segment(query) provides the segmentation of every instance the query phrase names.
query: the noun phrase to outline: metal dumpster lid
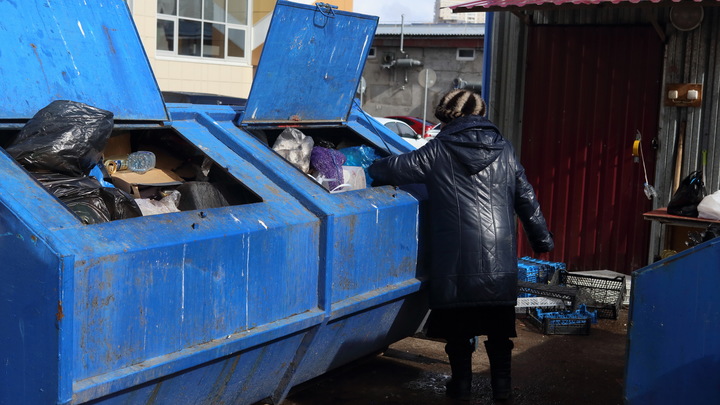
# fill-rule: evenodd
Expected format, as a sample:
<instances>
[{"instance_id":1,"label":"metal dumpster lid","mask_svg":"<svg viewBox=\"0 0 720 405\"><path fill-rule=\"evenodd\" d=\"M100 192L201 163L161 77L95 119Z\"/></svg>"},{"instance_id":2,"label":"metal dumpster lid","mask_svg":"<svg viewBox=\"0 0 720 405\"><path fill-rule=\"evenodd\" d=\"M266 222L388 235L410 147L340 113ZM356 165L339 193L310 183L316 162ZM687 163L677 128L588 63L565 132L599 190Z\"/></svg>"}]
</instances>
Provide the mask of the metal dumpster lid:
<instances>
[{"instance_id":1,"label":"metal dumpster lid","mask_svg":"<svg viewBox=\"0 0 720 405\"><path fill-rule=\"evenodd\" d=\"M145 53L129 10L124 0L63 1L24 1L0 1L0 53L2 60L0 68L0 120L28 120L38 111L55 100L63 99L81 102L113 112L116 120L162 121L169 118L158 86Z\"/></svg>"},{"instance_id":2,"label":"metal dumpster lid","mask_svg":"<svg viewBox=\"0 0 720 405\"><path fill-rule=\"evenodd\" d=\"M352 102L361 77L366 58L372 43L378 20L375 16L339 11L327 4L306 5L280 0L276 4L261 57L248 99L242 124L317 122L341 122L347 120Z\"/></svg>"}]
</instances>

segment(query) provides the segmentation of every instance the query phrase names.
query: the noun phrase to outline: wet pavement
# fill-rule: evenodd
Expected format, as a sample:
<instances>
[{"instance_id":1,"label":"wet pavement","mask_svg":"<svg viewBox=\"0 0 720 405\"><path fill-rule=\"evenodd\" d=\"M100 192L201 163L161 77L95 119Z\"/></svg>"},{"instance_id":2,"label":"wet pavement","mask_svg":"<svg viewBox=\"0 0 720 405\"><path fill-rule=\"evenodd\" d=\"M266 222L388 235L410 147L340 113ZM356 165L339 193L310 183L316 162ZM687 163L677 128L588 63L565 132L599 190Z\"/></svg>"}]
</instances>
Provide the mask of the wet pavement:
<instances>
[{"instance_id":1,"label":"wet pavement","mask_svg":"<svg viewBox=\"0 0 720 405\"><path fill-rule=\"evenodd\" d=\"M545 335L526 320L517 319L518 338L514 339L513 362L513 400L504 403L519 405L563 405L567 404L600 405L622 404L627 341L627 309L622 309L617 320L602 319L591 327L590 335ZM445 398L445 383L451 377L443 342L415 337L410 337L391 345L384 353L359 360L293 388L283 405L361 405L384 404L406 405L447 404L492 404L488 361L482 346L475 352L473 360L473 400L469 402L457 402Z\"/></svg>"}]
</instances>

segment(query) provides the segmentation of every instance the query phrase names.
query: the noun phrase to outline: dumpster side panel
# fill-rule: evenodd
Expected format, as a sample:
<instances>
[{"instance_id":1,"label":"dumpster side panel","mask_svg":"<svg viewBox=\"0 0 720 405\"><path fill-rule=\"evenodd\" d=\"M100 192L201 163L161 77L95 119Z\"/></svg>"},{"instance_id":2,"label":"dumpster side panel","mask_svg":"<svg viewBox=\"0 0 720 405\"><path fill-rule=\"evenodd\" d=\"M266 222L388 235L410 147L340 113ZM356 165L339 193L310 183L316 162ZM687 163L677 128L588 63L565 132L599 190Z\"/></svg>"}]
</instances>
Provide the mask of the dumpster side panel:
<instances>
[{"instance_id":1,"label":"dumpster side panel","mask_svg":"<svg viewBox=\"0 0 720 405\"><path fill-rule=\"evenodd\" d=\"M141 363L150 359L192 348L203 343L220 339L305 312L311 311L318 306L317 249L307 242L317 240L316 228L311 226L286 227L246 234L228 234L221 237L147 249L80 261L76 270L75 313L78 350L74 361L77 379L84 379Z\"/></svg>"},{"instance_id":2,"label":"dumpster side panel","mask_svg":"<svg viewBox=\"0 0 720 405\"><path fill-rule=\"evenodd\" d=\"M25 226L2 202L0 197L0 275L0 377L0 405L56 403L59 393L59 363L58 358L59 336L58 327L64 316L58 289L58 276L61 266L61 261L38 236L28 231Z\"/></svg>"},{"instance_id":3,"label":"dumpster side panel","mask_svg":"<svg viewBox=\"0 0 720 405\"><path fill-rule=\"evenodd\" d=\"M332 274L335 287L332 292L331 302L335 303L360 294L415 278L417 271L418 223L419 203L412 199L402 200L393 198L390 194L383 195L377 192L366 195L369 205L364 201L361 205L353 204L358 198L345 199L346 196L336 196L345 210L356 213L332 217L334 234Z\"/></svg>"},{"instance_id":4,"label":"dumpster side panel","mask_svg":"<svg viewBox=\"0 0 720 405\"><path fill-rule=\"evenodd\" d=\"M717 289L720 284L720 237L639 270L633 273L630 315L628 354L625 395L627 404L645 404L716 403L720 397L720 338L720 296Z\"/></svg>"},{"instance_id":5,"label":"dumpster side panel","mask_svg":"<svg viewBox=\"0 0 720 405\"><path fill-rule=\"evenodd\" d=\"M426 311L417 310L426 307L426 297L422 294L411 294L396 300L385 301L380 305L354 313L350 316L335 318L319 331L318 335L313 341L308 353L298 369L293 384L299 384L335 368L349 363L363 357L381 352L391 344L414 334L424 318Z\"/></svg>"},{"instance_id":6,"label":"dumpster side panel","mask_svg":"<svg viewBox=\"0 0 720 405\"><path fill-rule=\"evenodd\" d=\"M302 341L304 334L299 333L270 342L265 342L261 345L225 356L198 366L184 369L178 373L142 384L133 385L130 389L96 399L85 403L82 397L78 397L74 403L83 403L97 405L129 405L159 403L168 404L216 405L221 404L243 405L255 403L270 396L276 389L289 364L283 359L292 359Z\"/></svg>"}]
</instances>

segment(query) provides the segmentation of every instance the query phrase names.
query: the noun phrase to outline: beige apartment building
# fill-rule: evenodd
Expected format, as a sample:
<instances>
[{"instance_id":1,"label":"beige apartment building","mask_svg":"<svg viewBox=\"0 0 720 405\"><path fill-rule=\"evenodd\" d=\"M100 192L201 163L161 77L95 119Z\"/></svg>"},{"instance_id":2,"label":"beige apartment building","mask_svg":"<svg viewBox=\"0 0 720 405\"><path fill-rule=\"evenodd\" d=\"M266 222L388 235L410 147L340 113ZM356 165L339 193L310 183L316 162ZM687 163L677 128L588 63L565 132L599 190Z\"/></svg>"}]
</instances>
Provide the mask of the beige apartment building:
<instances>
[{"instance_id":1,"label":"beige apartment building","mask_svg":"<svg viewBox=\"0 0 720 405\"><path fill-rule=\"evenodd\" d=\"M236 97L247 97L250 91L254 70L258 62L276 0L126 0L133 16L140 37L161 91L175 91L205 93ZM352 11L354 0L331 0L326 2L338 6L339 10ZM298 3L315 4L314 0L293 0Z\"/></svg>"}]
</instances>

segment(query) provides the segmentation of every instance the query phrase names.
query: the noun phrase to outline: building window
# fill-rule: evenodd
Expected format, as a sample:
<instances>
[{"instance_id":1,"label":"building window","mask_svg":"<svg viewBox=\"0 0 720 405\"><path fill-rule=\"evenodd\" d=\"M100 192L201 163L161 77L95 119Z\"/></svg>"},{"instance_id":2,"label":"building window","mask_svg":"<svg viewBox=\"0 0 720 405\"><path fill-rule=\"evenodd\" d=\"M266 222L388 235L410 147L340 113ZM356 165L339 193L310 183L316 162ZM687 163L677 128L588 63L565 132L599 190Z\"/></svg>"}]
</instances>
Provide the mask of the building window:
<instances>
[{"instance_id":1,"label":"building window","mask_svg":"<svg viewBox=\"0 0 720 405\"><path fill-rule=\"evenodd\" d=\"M470 61L475 60L475 49L467 48L458 48L457 50L457 54L456 59L460 61Z\"/></svg>"},{"instance_id":2,"label":"building window","mask_svg":"<svg viewBox=\"0 0 720 405\"><path fill-rule=\"evenodd\" d=\"M376 49L375 47L371 47L369 50L368 55L368 59L372 59L376 58Z\"/></svg>"},{"instance_id":3,"label":"building window","mask_svg":"<svg viewBox=\"0 0 720 405\"><path fill-rule=\"evenodd\" d=\"M245 62L249 56L248 48L249 42L248 34L249 30L249 0L157 0L157 39L156 48L158 55Z\"/></svg>"}]
</instances>

